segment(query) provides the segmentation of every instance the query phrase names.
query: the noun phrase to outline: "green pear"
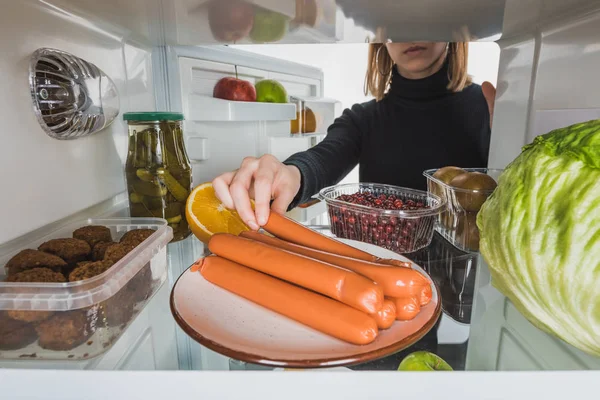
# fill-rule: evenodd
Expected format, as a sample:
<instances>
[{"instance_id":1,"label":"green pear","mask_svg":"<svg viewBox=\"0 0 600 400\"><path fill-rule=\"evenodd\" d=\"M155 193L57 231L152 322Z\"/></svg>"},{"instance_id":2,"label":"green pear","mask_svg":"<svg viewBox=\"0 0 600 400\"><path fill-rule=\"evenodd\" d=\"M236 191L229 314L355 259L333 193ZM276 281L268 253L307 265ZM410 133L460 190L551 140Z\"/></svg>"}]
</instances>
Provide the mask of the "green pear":
<instances>
[{"instance_id":1,"label":"green pear","mask_svg":"<svg viewBox=\"0 0 600 400\"><path fill-rule=\"evenodd\" d=\"M408 355L403 359L398 368L398 371L453 371L452 367L440 357L430 352L424 351L418 351Z\"/></svg>"},{"instance_id":2,"label":"green pear","mask_svg":"<svg viewBox=\"0 0 600 400\"><path fill-rule=\"evenodd\" d=\"M254 23L249 35L250 40L255 43L267 43L278 42L287 34L289 27L289 18L279 13L259 8L257 8L254 17Z\"/></svg>"},{"instance_id":3,"label":"green pear","mask_svg":"<svg viewBox=\"0 0 600 400\"><path fill-rule=\"evenodd\" d=\"M255 88L257 96L256 99L257 102L280 103L287 103L289 99L287 91L281 83L276 80L267 79L259 81L255 84Z\"/></svg>"}]
</instances>

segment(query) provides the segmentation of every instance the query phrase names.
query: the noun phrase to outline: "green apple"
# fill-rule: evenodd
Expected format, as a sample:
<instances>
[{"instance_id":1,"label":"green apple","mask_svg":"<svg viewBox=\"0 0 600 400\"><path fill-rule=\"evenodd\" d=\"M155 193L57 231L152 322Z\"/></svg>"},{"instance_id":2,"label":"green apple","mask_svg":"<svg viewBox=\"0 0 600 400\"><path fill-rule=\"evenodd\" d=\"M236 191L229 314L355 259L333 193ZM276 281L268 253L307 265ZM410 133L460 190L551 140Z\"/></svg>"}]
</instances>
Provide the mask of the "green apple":
<instances>
[{"instance_id":1,"label":"green apple","mask_svg":"<svg viewBox=\"0 0 600 400\"><path fill-rule=\"evenodd\" d=\"M254 16L254 21L252 29L249 34L249 38L255 43L267 43L276 42L282 39L288 31L289 23L289 18L279 13L259 8L256 8Z\"/></svg>"},{"instance_id":2,"label":"green apple","mask_svg":"<svg viewBox=\"0 0 600 400\"><path fill-rule=\"evenodd\" d=\"M257 102L280 103L287 103L289 99L287 91L281 83L275 80L267 79L259 81L255 84L255 88L257 96L256 99Z\"/></svg>"},{"instance_id":3,"label":"green apple","mask_svg":"<svg viewBox=\"0 0 600 400\"><path fill-rule=\"evenodd\" d=\"M403 359L398 368L398 371L453 371L452 367L440 357L435 354L425 351L418 351L408 355Z\"/></svg>"}]
</instances>

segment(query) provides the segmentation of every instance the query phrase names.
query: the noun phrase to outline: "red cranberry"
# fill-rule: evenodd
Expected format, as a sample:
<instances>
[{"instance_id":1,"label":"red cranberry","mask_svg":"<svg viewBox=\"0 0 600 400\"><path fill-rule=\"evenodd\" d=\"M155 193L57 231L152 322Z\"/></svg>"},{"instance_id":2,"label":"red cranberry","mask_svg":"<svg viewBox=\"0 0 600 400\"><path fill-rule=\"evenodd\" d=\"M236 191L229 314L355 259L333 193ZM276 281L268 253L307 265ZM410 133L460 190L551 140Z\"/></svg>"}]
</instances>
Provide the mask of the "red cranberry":
<instances>
[{"instance_id":1,"label":"red cranberry","mask_svg":"<svg viewBox=\"0 0 600 400\"><path fill-rule=\"evenodd\" d=\"M386 225L385 231L387 235L388 233L388 235L393 233L394 228L390 225L389 225L387 227Z\"/></svg>"},{"instance_id":2,"label":"red cranberry","mask_svg":"<svg viewBox=\"0 0 600 400\"><path fill-rule=\"evenodd\" d=\"M356 221L356 220L353 216L349 216L347 220L349 224L353 225Z\"/></svg>"}]
</instances>

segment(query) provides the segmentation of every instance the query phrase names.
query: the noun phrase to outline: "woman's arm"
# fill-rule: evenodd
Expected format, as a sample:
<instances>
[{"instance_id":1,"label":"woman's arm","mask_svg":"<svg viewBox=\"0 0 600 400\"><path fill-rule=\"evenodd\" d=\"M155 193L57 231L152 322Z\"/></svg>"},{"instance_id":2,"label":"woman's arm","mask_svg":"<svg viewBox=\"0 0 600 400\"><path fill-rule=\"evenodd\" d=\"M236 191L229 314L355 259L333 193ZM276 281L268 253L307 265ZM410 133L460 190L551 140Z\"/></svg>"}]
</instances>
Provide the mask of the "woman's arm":
<instances>
[{"instance_id":1,"label":"woman's arm","mask_svg":"<svg viewBox=\"0 0 600 400\"><path fill-rule=\"evenodd\" d=\"M300 189L288 209L293 208L300 204L310 201L311 197L325 187L334 185L340 181L358 164L360 156L362 137L366 124L365 105L357 104L350 109L346 109L334 122L328 129L327 135L323 141L308 150L297 153L291 156L282 163L299 168L301 175L301 184Z\"/></svg>"},{"instance_id":2,"label":"woman's arm","mask_svg":"<svg viewBox=\"0 0 600 400\"><path fill-rule=\"evenodd\" d=\"M355 105L351 110L347 110L329 127L327 137L316 146L306 151L295 154L282 163L273 156L268 154L258 158L246 157L238 170L225 173L215 178L212 183L217 196L227 208L235 209L246 224L253 230L257 230L267 222L271 210L283 214L290 205L294 206L307 200L319 190L328 185L337 183L358 163L360 152L362 133L366 124L365 105ZM252 197L255 201L254 211L250 201Z\"/></svg>"}]
</instances>

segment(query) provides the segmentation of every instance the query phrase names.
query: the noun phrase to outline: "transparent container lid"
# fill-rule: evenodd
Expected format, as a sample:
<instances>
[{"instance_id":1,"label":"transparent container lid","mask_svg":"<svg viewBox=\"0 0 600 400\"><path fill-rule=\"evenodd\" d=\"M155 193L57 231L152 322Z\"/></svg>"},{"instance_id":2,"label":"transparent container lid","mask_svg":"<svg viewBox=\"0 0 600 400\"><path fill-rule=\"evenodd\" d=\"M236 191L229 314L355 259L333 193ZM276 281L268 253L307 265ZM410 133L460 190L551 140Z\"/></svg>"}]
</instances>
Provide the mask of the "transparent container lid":
<instances>
[{"instance_id":1,"label":"transparent container lid","mask_svg":"<svg viewBox=\"0 0 600 400\"><path fill-rule=\"evenodd\" d=\"M111 229L112 236L116 238L132 229L155 229L154 233L105 272L92 278L77 282L59 283L17 283L0 281L0 310L68 311L88 307L108 299L118 292L163 248L169 243L173 236L172 230L167 224L166 220L158 218L115 218L111 219L89 219L70 223L42 237L33 238L25 244L9 250L10 244L0 247L0 265L5 265L12 257L23 249L30 248L34 249L48 240L60 237L70 237L72 232L76 229L87 225L104 225ZM5 279L4 272L2 268L0 278ZM16 243L22 243L24 239L17 239Z\"/></svg>"}]
</instances>

